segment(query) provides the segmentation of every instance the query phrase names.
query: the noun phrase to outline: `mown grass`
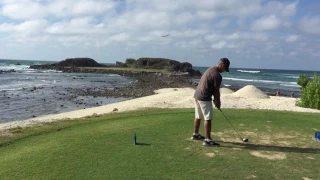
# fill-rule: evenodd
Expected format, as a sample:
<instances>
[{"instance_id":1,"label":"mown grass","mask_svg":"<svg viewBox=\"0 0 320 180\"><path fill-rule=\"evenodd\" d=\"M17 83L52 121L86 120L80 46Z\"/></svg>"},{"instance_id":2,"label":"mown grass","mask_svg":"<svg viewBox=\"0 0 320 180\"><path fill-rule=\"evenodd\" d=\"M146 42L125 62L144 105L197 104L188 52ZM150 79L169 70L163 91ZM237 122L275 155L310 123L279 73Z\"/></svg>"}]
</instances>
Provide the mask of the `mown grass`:
<instances>
[{"instance_id":1,"label":"mown grass","mask_svg":"<svg viewBox=\"0 0 320 180\"><path fill-rule=\"evenodd\" d=\"M135 68L128 68L112 67L82 67L80 68L87 69L93 69L108 70L115 70L124 71L139 72L144 72L142 71L147 72L168 72L167 70L163 69L151 69Z\"/></svg>"},{"instance_id":2,"label":"mown grass","mask_svg":"<svg viewBox=\"0 0 320 180\"><path fill-rule=\"evenodd\" d=\"M214 138L221 142L221 148L202 147L202 142L190 140L193 129L193 109L149 109L139 111L115 114L70 121L46 124L30 128L16 128L6 133L12 136L0 137L0 179L255 179L317 179L319 175L320 143L313 140L314 132L320 128L319 114L249 110L239 110L229 109L225 110L225 114L241 134L249 138L249 143L241 143L220 112L215 111L212 130ZM137 134L138 145L133 145L133 133ZM200 130L203 132L203 125Z\"/></svg>"}]
</instances>

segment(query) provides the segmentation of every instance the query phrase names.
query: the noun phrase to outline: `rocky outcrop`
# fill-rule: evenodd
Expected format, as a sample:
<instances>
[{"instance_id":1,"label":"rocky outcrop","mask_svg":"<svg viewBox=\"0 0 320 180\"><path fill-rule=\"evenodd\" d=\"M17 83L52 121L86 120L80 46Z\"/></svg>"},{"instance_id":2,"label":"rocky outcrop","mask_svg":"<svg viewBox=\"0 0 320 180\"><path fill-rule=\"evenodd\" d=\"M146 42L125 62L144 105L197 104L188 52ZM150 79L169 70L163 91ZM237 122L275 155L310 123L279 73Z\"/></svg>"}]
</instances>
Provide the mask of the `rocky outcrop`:
<instances>
[{"instance_id":1,"label":"rocky outcrop","mask_svg":"<svg viewBox=\"0 0 320 180\"><path fill-rule=\"evenodd\" d=\"M193 65L187 62L183 62L185 63L181 63L179 67L179 70L183 72L188 72L192 70L193 70L192 66Z\"/></svg>"},{"instance_id":2,"label":"rocky outcrop","mask_svg":"<svg viewBox=\"0 0 320 180\"><path fill-rule=\"evenodd\" d=\"M70 58L66 59L58 63L52 64L54 66L67 66L84 67L101 67L104 65L97 63L94 59L88 58Z\"/></svg>"},{"instance_id":3,"label":"rocky outcrop","mask_svg":"<svg viewBox=\"0 0 320 180\"><path fill-rule=\"evenodd\" d=\"M185 62L180 63L179 61L169 59L161 58L150 58L144 57L146 58L140 58L132 63L129 64L117 62L116 65L118 67L125 67L127 66L131 68L153 69L165 69L169 71L170 72L187 72L192 75L200 75L202 74L198 71L193 69L192 64Z\"/></svg>"},{"instance_id":4,"label":"rocky outcrop","mask_svg":"<svg viewBox=\"0 0 320 180\"><path fill-rule=\"evenodd\" d=\"M174 74L175 75L199 76L203 75L199 71L192 68L192 64L185 62L181 63L177 61L168 59L160 58L141 58L129 65L133 68L150 69L165 69ZM29 67L32 69L51 69L59 71L71 73L71 72L84 73L109 73L111 70L103 69L92 69L78 68L81 67L99 67L104 66L89 58L76 58L72 59L67 59L58 63L53 64L41 65L34 65ZM116 67L127 67L128 64L117 61L116 63ZM121 74L119 75L127 74L127 72L121 70L117 70L115 74ZM136 74L138 72L132 72ZM114 73L115 71L110 72Z\"/></svg>"},{"instance_id":5,"label":"rocky outcrop","mask_svg":"<svg viewBox=\"0 0 320 180\"><path fill-rule=\"evenodd\" d=\"M187 76L171 76L167 73L160 75L160 73L141 72L139 73L131 73L130 76L134 79L134 83L130 83L124 87L120 87L108 88L101 91L98 91L93 88L91 89L86 89L86 91L82 91L78 92L78 96L94 96L101 97L99 96L110 97L127 97L125 98L134 97L134 98L139 97L148 96L154 94L154 90L165 88L182 88L186 87L195 88L197 85L197 83L193 82L192 78L188 78ZM126 72L129 73L131 72Z\"/></svg>"},{"instance_id":6,"label":"rocky outcrop","mask_svg":"<svg viewBox=\"0 0 320 180\"><path fill-rule=\"evenodd\" d=\"M29 67L32 69L50 69L65 72L79 72L79 68L77 67L102 67L106 66L98 63L94 60L90 58L69 58L67 59L66 59L57 63L41 65L33 65Z\"/></svg>"}]
</instances>

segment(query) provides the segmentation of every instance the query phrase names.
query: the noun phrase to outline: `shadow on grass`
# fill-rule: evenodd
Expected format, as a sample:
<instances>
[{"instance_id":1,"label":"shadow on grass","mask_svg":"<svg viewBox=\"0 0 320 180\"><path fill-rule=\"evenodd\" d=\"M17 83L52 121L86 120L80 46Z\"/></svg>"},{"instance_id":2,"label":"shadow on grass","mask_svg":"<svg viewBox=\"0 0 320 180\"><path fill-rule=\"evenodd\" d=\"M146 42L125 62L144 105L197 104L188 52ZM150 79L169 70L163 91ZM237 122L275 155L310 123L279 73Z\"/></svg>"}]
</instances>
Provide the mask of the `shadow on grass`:
<instances>
[{"instance_id":1,"label":"shadow on grass","mask_svg":"<svg viewBox=\"0 0 320 180\"><path fill-rule=\"evenodd\" d=\"M320 149L314 148L307 148L291 147L287 147L271 145L265 145L255 144L245 143L229 142L219 141L222 143L221 147L230 148L239 148L251 150L258 150L267 151L286 152L304 153L315 154L320 154ZM228 145L223 145L226 144Z\"/></svg>"},{"instance_id":2,"label":"shadow on grass","mask_svg":"<svg viewBox=\"0 0 320 180\"><path fill-rule=\"evenodd\" d=\"M151 144L143 143L136 143L136 145L141 146L151 146Z\"/></svg>"}]
</instances>

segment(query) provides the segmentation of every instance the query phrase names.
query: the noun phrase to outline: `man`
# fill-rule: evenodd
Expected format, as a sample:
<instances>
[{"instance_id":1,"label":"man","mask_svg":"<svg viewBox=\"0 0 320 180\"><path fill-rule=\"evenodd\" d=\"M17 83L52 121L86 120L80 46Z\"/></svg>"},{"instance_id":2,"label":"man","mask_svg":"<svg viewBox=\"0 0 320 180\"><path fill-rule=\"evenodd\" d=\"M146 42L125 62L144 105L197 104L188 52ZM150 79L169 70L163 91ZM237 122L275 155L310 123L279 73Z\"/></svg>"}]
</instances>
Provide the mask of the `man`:
<instances>
[{"instance_id":1,"label":"man","mask_svg":"<svg viewBox=\"0 0 320 180\"><path fill-rule=\"evenodd\" d=\"M214 96L213 102L219 110L221 106L220 95L220 86L222 81L222 77L220 73L225 72L225 71L229 72L230 61L226 58L221 58L216 66L208 68L202 76L194 94L195 102L195 111L194 128L194 132L192 138L194 140L200 140L204 139L203 145L208 146L219 146L220 144L211 139L211 121L213 117L213 113L212 96ZM201 118L204 118L205 137L199 134L199 130Z\"/></svg>"}]
</instances>

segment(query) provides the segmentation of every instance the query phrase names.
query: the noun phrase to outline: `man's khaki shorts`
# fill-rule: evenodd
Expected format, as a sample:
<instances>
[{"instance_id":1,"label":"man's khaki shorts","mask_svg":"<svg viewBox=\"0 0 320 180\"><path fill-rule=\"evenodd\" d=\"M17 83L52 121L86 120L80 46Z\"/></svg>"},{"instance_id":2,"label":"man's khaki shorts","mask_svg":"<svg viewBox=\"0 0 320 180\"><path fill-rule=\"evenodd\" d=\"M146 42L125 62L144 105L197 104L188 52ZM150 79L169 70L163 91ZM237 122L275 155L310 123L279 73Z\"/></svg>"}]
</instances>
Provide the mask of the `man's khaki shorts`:
<instances>
[{"instance_id":1,"label":"man's khaki shorts","mask_svg":"<svg viewBox=\"0 0 320 180\"><path fill-rule=\"evenodd\" d=\"M205 120L212 120L213 116L213 102L211 101L201 101L194 99L195 107L195 118L197 119L201 119L203 118Z\"/></svg>"}]
</instances>

